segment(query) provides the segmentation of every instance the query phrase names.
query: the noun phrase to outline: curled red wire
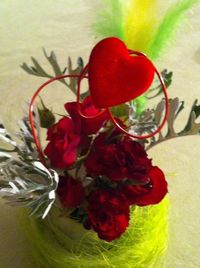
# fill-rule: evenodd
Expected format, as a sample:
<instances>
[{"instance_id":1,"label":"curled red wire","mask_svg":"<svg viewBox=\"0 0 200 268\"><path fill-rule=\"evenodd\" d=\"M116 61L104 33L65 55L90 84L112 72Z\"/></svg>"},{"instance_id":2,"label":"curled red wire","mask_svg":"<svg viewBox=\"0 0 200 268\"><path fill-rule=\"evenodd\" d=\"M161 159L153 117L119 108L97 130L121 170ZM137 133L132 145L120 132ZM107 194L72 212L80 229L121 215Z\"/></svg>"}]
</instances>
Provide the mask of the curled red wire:
<instances>
[{"instance_id":1,"label":"curled red wire","mask_svg":"<svg viewBox=\"0 0 200 268\"><path fill-rule=\"evenodd\" d=\"M78 75L73 74L75 75L63 75L55 77L51 79L50 79L41 85L38 89L34 94L30 102L29 107L29 117L30 125L32 133L36 146L36 148L38 152L40 160L44 165L45 163L45 158L42 150L41 147L38 137L35 127L34 120L34 106L36 99L40 93L45 87L51 83L56 82L54 81L60 80L64 78L78 78L81 76L77 74ZM86 76L83 76L83 78L86 78Z\"/></svg>"},{"instance_id":2,"label":"curled red wire","mask_svg":"<svg viewBox=\"0 0 200 268\"><path fill-rule=\"evenodd\" d=\"M155 74L156 73L161 84L162 88L165 98L165 114L161 124L160 125L154 132L146 135L141 136L132 134L122 127L121 127L112 114L110 108L102 109L99 113L94 116L87 116L82 113L81 108L80 94L81 82L83 78L89 78L86 75L88 67L88 63L83 69L80 75L76 74L72 75L64 75L58 76L47 81L38 88L38 89L33 96L30 103L29 108L29 115L30 125L33 136L39 156L40 160L44 165L45 163L45 159L38 137L37 132L35 128L34 121L34 107L35 101L38 96L43 89L49 84L61 79L66 78L78 78L77 93L77 108L80 115L81 116L87 119L95 118L102 114L102 113L107 112L110 118L110 119L116 127L120 129L124 134L136 139L144 139L152 137L158 133L162 129L166 122L168 115L168 110L169 112L168 105L169 102L166 87L162 77L154 65L155 70ZM142 56L146 57L146 55L140 52L129 50L129 54L133 54Z\"/></svg>"},{"instance_id":3,"label":"curled red wire","mask_svg":"<svg viewBox=\"0 0 200 268\"><path fill-rule=\"evenodd\" d=\"M162 87L162 90L164 94L165 100L165 114L163 119L159 127L153 132L149 134L140 136L141 135L134 135L130 133L121 126L120 125L115 118L112 113L110 109L111 108L102 109L99 113L94 116L87 116L82 113L80 104L80 92L81 82L87 72L88 68L88 64L87 64L82 71L78 79L77 94L77 101L78 111L81 116L87 119L89 119L97 117L104 112L107 111L108 114L111 120L116 127L125 134L132 138L139 139L146 139L152 137L161 131L167 120L169 110L168 105L169 102L168 97L167 90L163 79L161 75L155 66L153 64L155 71L156 75L157 75L159 80ZM134 54L140 56L146 57L146 55L144 53L136 51L130 50L128 50L129 54Z\"/></svg>"},{"instance_id":4,"label":"curled red wire","mask_svg":"<svg viewBox=\"0 0 200 268\"><path fill-rule=\"evenodd\" d=\"M83 69L78 79L77 90L77 106L78 112L83 118L90 119L95 118L99 116L107 110L105 109L101 109L99 113L98 113L93 116L87 116L82 113L81 108L80 94L81 82L83 78L89 78L84 75L87 73L88 67L88 63Z\"/></svg>"},{"instance_id":5,"label":"curled red wire","mask_svg":"<svg viewBox=\"0 0 200 268\"><path fill-rule=\"evenodd\" d=\"M155 67L155 71L157 75L162 86L163 91L165 98L165 114L161 124L160 125L155 131L149 134L140 136L138 135L134 135L130 133L120 126L120 125L112 114L109 108L107 108L107 113L108 111L111 120L115 126L119 129L125 134L133 138L138 139L145 139L150 138L159 133L165 124L167 120L168 116L169 108L168 109L168 104L169 102L167 93L165 84L163 80L163 79Z\"/></svg>"}]
</instances>

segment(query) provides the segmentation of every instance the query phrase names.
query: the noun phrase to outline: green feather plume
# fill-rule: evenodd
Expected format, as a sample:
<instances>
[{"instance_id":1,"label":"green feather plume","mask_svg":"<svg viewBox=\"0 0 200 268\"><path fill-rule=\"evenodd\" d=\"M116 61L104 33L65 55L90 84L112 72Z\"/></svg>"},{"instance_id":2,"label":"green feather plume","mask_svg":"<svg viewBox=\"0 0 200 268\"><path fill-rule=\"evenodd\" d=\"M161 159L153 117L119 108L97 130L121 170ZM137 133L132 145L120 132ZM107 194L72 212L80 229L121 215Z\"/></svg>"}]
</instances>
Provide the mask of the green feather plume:
<instances>
[{"instance_id":1,"label":"green feather plume","mask_svg":"<svg viewBox=\"0 0 200 268\"><path fill-rule=\"evenodd\" d=\"M121 0L103 0L104 6L101 13L100 11L99 16L96 23L95 22L94 28L95 32L100 36L104 38L111 36L114 36L119 38L123 40L123 5Z\"/></svg>"},{"instance_id":2,"label":"green feather plume","mask_svg":"<svg viewBox=\"0 0 200 268\"><path fill-rule=\"evenodd\" d=\"M151 59L155 59L158 58L161 53L166 46L172 38L173 38L177 28L181 23L185 17L184 14L196 4L200 2L199 0L184 0L176 3L168 10L160 24L157 31L156 31L155 35L152 39L151 44L148 49L147 54Z\"/></svg>"},{"instance_id":3,"label":"green feather plume","mask_svg":"<svg viewBox=\"0 0 200 268\"><path fill-rule=\"evenodd\" d=\"M94 29L100 38L105 38L111 36L118 37L124 41L130 49L143 51L153 60L157 59L170 42L175 35L177 29L181 24L185 18L186 12L190 10L195 4L200 3L200 0L183 0L173 1L175 2L164 14L160 20L158 12L162 9L163 0L153 0L151 4L147 1L143 0L140 1L136 0L104 0L103 8L101 13L97 15L96 24L95 22ZM139 32L144 39L142 44L142 40L138 40ZM149 40L145 41L146 35L149 35ZM130 28L127 24L127 21L130 21ZM154 20L157 13L158 19ZM132 25L131 22L131 16L132 18ZM153 21L155 25L152 25ZM136 44L138 45L132 45L130 44Z\"/></svg>"}]
</instances>

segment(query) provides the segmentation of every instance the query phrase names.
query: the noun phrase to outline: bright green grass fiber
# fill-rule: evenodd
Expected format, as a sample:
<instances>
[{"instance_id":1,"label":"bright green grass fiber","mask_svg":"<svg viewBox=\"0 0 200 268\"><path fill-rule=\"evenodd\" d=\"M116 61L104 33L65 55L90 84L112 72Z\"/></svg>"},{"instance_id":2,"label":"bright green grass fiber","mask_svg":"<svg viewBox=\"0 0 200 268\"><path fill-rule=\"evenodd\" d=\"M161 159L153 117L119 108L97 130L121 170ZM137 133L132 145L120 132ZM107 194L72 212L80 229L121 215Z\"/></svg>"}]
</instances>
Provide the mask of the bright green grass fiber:
<instances>
[{"instance_id":1,"label":"bright green grass fiber","mask_svg":"<svg viewBox=\"0 0 200 268\"><path fill-rule=\"evenodd\" d=\"M27 241L37 268L88 268L92 267L99 268L107 267L111 268L120 267L126 268L159 267L163 267L160 263L161 258L166 248L167 242L167 232L168 212L169 202L167 197L159 204L154 206L140 207L132 208L130 224L128 230L118 239L110 243L100 240L94 232L85 230L80 224L71 219L67 219L65 230L63 230L63 224L58 224L58 215L54 215L55 211L51 212L47 219L43 220L34 219L33 217L28 217L26 212L23 212L21 226L27 235Z\"/></svg>"}]
</instances>

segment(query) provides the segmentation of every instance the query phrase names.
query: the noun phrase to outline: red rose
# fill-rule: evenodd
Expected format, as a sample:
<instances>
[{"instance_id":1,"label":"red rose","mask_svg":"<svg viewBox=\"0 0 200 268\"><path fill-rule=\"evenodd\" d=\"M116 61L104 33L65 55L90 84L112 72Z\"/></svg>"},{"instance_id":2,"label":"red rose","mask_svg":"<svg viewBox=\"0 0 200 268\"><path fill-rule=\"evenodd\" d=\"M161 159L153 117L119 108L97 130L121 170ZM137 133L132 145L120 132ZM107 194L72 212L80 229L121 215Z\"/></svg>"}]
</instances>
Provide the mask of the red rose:
<instances>
[{"instance_id":1,"label":"red rose","mask_svg":"<svg viewBox=\"0 0 200 268\"><path fill-rule=\"evenodd\" d=\"M77 156L77 152L80 141L80 137L77 133L77 131L73 122L70 118L65 117L48 129L47 136L47 140L49 140L50 141L44 151L45 154L47 155L51 162L51 165L56 168L66 168L73 164L76 160Z\"/></svg>"},{"instance_id":2,"label":"red rose","mask_svg":"<svg viewBox=\"0 0 200 268\"><path fill-rule=\"evenodd\" d=\"M61 202L64 207L69 207L74 208L80 205L83 200L85 196L84 188L83 187L80 181L78 181L69 176L65 176L67 177L60 177L59 179L59 183L57 191L57 193Z\"/></svg>"},{"instance_id":3,"label":"red rose","mask_svg":"<svg viewBox=\"0 0 200 268\"><path fill-rule=\"evenodd\" d=\"M99 238L103 239L107 241L111 241L121 236L122 233L124 233L129 223L129 207L126 198L120 193L113 190L103 189L99 189L92 193L88 200L89 204L87 212L88 212L88 220L87 224L91 228L98 233Z\"/></svg>"},{"instance_id":4,"label":"red rose","mask_svg":"<svg viewBox=\"0 0 200 268\"><path fill-rule=\"evenodd\" d=\"M137 142L127 137L122 140L115 136L111 136L108 140L105 133L99 135L95 141L90 153L85 162L86 169L88 173L92 176L97 176L102 175L106 176L113 181L117 181L125 179L129 179L142 182L146 182L148 177L148 171L151 166L151 160L149 160L145 151L143 147Z\"/></svg>"},{"instance_id":5,"label":"red rose","mask_svg":"<svg viewBox=\"0 0 200 268\"><path fill-rule=\"evenodd\" d=\"M149 171L148 175L149 177L149 183L145 185L139 185L135 186L125 185L121 188L121 192L125 195L130 205L137 204L135 205L143 206L156 204L160 202L168 192L167 187L167 183L165 179L164 172L163 174L162 170L157 167L152 167Z\"/></svg>"},{"instance_id":6,"label":"red rose","mask_svg":"<svg viewBox=\"0 0 200 268\"><path fill-rule=\"evenodd\" d=\"M70 102L65 104L65 107L67 111L73 120L74 120L75 124L81 127L81 132L87 135L94 134L100 129L105 121L108 120L108 116L106 111L94 118L87 118L89 119L80 116L78 112L77 103L75 102ZM87 96L80 105L82 113L87 116L92 116L90 117L97 115L100 111L100 110L95 108L93 104L90 96Z\"/></svg>"}]
</instances>

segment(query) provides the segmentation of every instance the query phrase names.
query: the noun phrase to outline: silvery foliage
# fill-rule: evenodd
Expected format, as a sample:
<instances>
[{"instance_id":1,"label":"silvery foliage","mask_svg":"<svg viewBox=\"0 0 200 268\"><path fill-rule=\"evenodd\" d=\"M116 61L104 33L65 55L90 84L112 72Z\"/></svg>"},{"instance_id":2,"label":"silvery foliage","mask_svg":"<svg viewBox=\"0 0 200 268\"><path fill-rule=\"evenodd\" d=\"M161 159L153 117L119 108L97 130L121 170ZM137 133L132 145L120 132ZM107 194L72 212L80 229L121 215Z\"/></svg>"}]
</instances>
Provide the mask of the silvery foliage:
<instances>
[{"instance_id":1,"label":"silvery foliage","mask_svg":"<svg viewBox=\"0 0 200 268\"><path fill-rule=\"evenodd\" d=\"M149 140L143 140L142 142L146 144L146 150L147 150L156 145L164 141L174 138L186 136L191 135L200 135L200 122L196 122L200 117L200 105L198 105L198 100L194 101L192 106L187 120L184 126L181 131L176 131L175 126L176 120L181 112L183 111L184 107L184 102L179 100L177 97L169 100L169 113L165 130L160 131L156 136L154 136ZM143 112L139 117L136 117L134 112L129 116L130 124L132 124L132 128L130 128L130 132L139 135L149 134L155 131L160 124L162 120L163 116L165 112L165 101L163 98L157 105L154 109L148 109Z\"/></svg>"},{"instance_id":2,"label":"silvery foliage","mask_svg":"<svg viewBox=\"0 0 200 268\"><path fill-rule=\"evenodd\" d=\"M68 59L67 66L62 69L59 64L57 58L57 57L54 51L51 51L49 57L45 49L43 49L43 52L46 59L53 70L53 74L51 74L42 67L38 61L38 60L33 57L31 57L32 62L33 66L29 66L28 64L24 62L21 66L22 69L27 73L34 76L52 78L56 76L64 75L67 71L69 75L80 74L83 68L84 64L83 59L80 57L78 58L75 69L73 66L71 58L69 56ZM66 79L61 79L60 82L67 86L74 94L76 94L77 80L76 78L68 78L69 83L68 81L67 83Z\"/></svg>"},{"instance_id":3,"label":"silvery foliage","mask_svg":"<svg viewBox=\"0 0 200 268\"><path fill-rule=\"evenodd\" d=\"M8 204L16 206L24 206L30 208L30 214L38 217L45 218L54 203L56 196L55 190L56 191L58 183L58 175L54 170L46 168L38 159L38 155L33 145L34 142L29 125L29 122L27 118L23 118L19 123L20 131L17 135L21 141L19 145L6 130L3 124L0 123L0 195Z\"/></svg>"}]
</instances>

